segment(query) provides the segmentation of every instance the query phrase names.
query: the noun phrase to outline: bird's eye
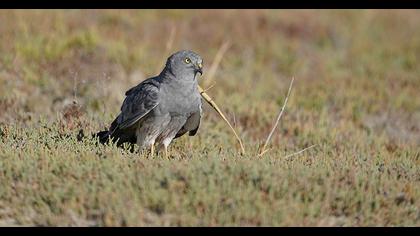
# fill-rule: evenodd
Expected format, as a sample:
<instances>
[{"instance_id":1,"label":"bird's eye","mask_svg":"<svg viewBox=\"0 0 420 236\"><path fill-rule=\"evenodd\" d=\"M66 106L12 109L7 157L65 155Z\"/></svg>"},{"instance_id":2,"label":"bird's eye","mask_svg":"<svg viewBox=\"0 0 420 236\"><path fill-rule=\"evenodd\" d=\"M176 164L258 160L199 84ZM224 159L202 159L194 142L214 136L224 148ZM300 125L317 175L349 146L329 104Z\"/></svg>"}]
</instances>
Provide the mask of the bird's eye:
<instances>
[{"instance_id":1,"label":"bird's eye","mask_svg":"<svg viewBox=\"0 0 420 236\"><path fill-rule=\"evenodd\" d=\"M189 59L188 57L184 59L185 63L187 64L191 63L190 57Z\"/></svg>"}]
</instances>

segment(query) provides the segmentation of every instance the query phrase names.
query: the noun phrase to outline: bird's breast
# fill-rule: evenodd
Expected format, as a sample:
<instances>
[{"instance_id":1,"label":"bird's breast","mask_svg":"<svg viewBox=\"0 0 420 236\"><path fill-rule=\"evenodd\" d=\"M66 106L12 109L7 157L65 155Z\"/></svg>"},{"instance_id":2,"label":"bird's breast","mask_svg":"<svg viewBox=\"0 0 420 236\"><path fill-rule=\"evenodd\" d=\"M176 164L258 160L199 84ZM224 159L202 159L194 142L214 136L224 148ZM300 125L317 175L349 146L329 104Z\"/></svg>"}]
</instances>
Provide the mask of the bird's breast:
<instances>
[{"instance_id":1,"label":"bird's breast","mask_svg":"<svg viewBox=\"0 0 420 236\"><path fill-rule=\"evenodd\" d=\"M171 114L171 116L181 115L184 116L188 116L193 113L199 111L201 104L201 96L196 86L192 87L187 87L179 89L168 88L166 91L162 91L165 93L164 97L164 101L161 101L162 107L162 112L167 112Z\"/></svg>"}]
</instances>

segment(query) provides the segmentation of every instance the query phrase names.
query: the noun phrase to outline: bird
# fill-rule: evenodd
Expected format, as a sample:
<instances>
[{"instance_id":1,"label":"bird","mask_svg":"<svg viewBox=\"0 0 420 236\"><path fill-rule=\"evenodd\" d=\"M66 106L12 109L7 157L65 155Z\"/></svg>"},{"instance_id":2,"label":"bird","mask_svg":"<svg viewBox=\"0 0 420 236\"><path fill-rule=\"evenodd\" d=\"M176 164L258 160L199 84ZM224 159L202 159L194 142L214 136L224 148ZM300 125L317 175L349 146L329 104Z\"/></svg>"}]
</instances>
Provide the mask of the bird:
<instances>
[{"instance_id":1,"label":"bird","mask_svg":"<svg viewBox=\"0 0 420 236\"><path fill-rule=\"evenodd\" d=\"M111 124L108 130L98 132L99 141L104 144L110 140L116 141L118 146L126 143L137 144L140 149L149 149L153 156L156 145L159 151L163 146L166 158L168 155L168 147L173 140L182 136L188 132L189 136L195 136L200 125L202 114L202 104L201 95L198 89L198 77L203 75L203 60L198 54L190 50L182 50L176 52L169 56L162 71L157 76L146 79L125 92L125 97L118 115Z\"/></svg>"}]
</instances>

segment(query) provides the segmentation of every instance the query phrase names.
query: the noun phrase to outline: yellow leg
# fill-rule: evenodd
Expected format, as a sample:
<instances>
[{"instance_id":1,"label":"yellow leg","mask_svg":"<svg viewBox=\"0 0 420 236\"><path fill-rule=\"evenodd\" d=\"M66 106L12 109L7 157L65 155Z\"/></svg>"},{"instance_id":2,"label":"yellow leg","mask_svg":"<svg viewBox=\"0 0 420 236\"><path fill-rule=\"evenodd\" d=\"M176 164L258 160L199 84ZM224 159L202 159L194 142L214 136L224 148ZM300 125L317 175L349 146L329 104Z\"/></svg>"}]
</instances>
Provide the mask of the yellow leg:
<instances>
[{"instance_id":1,"label":"yellow leg","mask_svg":"<svg viewBox=\"0 0 420 236\"><path fill-rule=\"evenodd\" d=\"M151 150L150 148L151 152L151 156L154 157L155 149L155 147L153 143L151 146Z\"/></svg>"}]
</instances>

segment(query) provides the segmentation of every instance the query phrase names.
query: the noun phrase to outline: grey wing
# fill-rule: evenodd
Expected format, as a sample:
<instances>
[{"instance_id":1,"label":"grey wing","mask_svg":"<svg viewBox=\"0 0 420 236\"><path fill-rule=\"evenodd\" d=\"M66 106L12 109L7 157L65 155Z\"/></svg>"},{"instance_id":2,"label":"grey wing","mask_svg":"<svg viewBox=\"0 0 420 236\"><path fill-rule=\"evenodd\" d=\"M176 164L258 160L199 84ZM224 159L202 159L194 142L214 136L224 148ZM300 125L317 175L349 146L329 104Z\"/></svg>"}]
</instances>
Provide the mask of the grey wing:
<instances>
[{"instance_id":1,"label":"grey wing","mask_svg":"<svg viewBox=\"0 0 420 236\"><path fill-rule=\"evenodd\" d=\"M187 132L189 132L189 136L194 136L197 132L200 125L200 124L202 113L201 104L199 109L200 110L192 114L188 117L186 122L183 127L179 130L175 137L176 138L177 138L183 135Z\"/></svg>"},{"instance_id":2,"label":"grey wing","mask_svg":"<svg viewBox=\"0 0 420 236\"><path fill-rule=\"evenodd\" d=\"M112 124L110 130L113 133L115 130L128 128L134 124L146 115L159 104L159 83L152 78L144 81L135 87L132 88L126 92L126 97L122 105L120 114L115 120Z\"/></svg>"}]
</instances>

